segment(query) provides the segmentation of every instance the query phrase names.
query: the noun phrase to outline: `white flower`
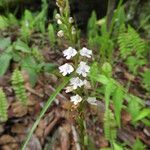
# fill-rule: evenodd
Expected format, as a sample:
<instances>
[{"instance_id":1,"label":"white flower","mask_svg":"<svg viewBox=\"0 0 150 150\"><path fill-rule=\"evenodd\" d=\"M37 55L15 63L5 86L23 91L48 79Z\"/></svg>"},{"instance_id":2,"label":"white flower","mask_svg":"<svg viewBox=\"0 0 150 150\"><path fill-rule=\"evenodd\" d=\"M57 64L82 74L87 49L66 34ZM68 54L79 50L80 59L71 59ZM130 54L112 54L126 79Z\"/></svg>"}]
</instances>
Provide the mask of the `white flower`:
<instances>
[{"instance_id":1,"label":"white flower","mask_svg":"<svg viewBox=\"0 0 150 150\"><path fill-rule=\"evenodd\" d=\"M97 102L96 97L88 97L87 102L92 105L97 105Z\"/></svg>"},{"instance_id":2,"label":"white flower","mask_svg":"<svg viewBox=\"0 0 150 150\"><path fill-rule=\"evenodd\" d=\"M57 24L61 25L62 23L62 22L59 18L57 21Z\"/></svg>"},{"instance_id":3,"label":"white flower","mask_svg":"<svg viewBox=\"0 0 150 150\"><path fill-rule=\"evenodd\" d=\"M83 82L85 88L87 89L91 89L91 85L89 81L85 80Z\"/></svg>"},{"instance_id":4,"label":"white flower","mask_svg":"<svg viewBox=\"0 0 150 150\"><path fill-rule=\"evenodd\" d=\"M69 17L69 22L70 24L74 22L73 17Z\"/></svg>"},{"instance_id":5,"label":"white flower","mask_svg":"<svg viewBox=\"0 0 150 150\"><path fill-rule=\"evenodd\" d=\"M77 53L77 52L74 48L70 47L69 48L63 51L63 53L67 60L68 60L72 57L74 57Z\"/></svg>"},{"instance_id":6,"label":"white flower","mask_svg":"<svg viewBox=\"0 0 150 150\"><path fill-rule=\"evenodd\" d=\"M55 16L55 19L60 19L60 17L61 17L59 13L58 12Z\"/></svg>"},{"instance_id":7,"label":"white flower","mask_svg":"<svg viewBox=\"0 0 150 150\"><path fill-rule=\"evenodd\" d=\"M74 90L73 86L68 86L64 89L67 91L64 92L68 93L73 91Z\"/></svg>"},{"instance_id":8,"label":"white flower","mask_svg":"<svg viewBox=\"0 0 150 150\"><path fill-rule=\"evenodd\" d=\"M74 88L72 89L77 89L79 87L83 86L83 82L79 77L75 77L71 79L70 80L70 85Z\"/></svg>"},{"instance_id":9,"label":"white flower","mask_svg":"<svg viewBox=\"0 0 150 150\"><path fill-rule=\"evenodd\" d=\"M70 101L74 103L74 105L76 105L83 100L82 99L78 94L69 98L72 100Z\"/></svg>"},{"instance_id":10,"label":"white flower","mask_svg":"<svg viewBox=\"0 0 150 150\"><path fill-rule=\"evenodd\" d=\"M64 33L61 29L59 32L58 30L57 36L59 37L63 37L64 35Z\"/></svg>"},{"instance_id":11,"label":"white flower","mask_svg":"<svg viewBox=\"0 0 150 150\"><path fill-rule=\"evenodd\" d=\"M69 74L74 71L74 68L69 64L65 63L65 64L59 67L60 73L62 73L63 76L67 76L65 75Z\"/></svg>"},{"instance_id":12,"label":"white flower","mask_svg":"<svg viewBox=\"0 0 150 150\"><path fill-rule=\"evenodd\" d=\"M90 71L90 66L86 65L86 62L81 61L79 65L79 66L76 71L78 74L84 76L82 77L86 77L88 72Z\"/></svg>"},{"instance_id":13,"label":"white flower","mask_svg":"<svg viewBox=\"0 0 150 150\"><path fill-rule=\"evenodd\" d=\"M80 51L80 55L83 56L87 56L85 57L91 58L92 52L92 50L90 50L85 47L83 47Z\"/></svg>"}]
</instances>

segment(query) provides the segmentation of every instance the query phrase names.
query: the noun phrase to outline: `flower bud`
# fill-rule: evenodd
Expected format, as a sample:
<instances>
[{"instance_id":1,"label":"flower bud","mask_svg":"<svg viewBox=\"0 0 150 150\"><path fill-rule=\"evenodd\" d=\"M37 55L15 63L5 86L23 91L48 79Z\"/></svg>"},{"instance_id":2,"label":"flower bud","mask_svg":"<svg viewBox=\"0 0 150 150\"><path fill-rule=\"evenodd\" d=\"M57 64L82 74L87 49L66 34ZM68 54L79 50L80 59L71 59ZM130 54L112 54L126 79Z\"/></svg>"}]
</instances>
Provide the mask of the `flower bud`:
<instances>
[{"instance_id":1,"label":"flower bud","mask_svg":"<svg viewBox=\"0 0 150 150\"><path fill-rule=\"evenodd\" d=\"M62 23L62 22L59 18L57 21L57 24L61 25Z\"/></svg>"},{"instance_id":2,"label":"flower bud","mask_svg":"<svg viewBox=\"0 0 150 150\"><path fill-rule=\"evenodd\" d=\"M60 17L61 17L59 13L58 12L55 16L55 19L60 19Z\"/></svg>"},{"instance_id":3,"label":"flower bud","mask_svg":"<svg viewBox=\"0 0 150 150\"><path fill-rule=\"evenodd\" d=\"M69 22L71 25L74 21L73 17L69 17Z\"/></svg>"},{"instance_id":4,"label":"flower bud","mask_svg":"<svg viewBox=\"0 0 150 150\"><path fill-rule=\"evenodd\" d=\"M59 30L61 31L58 31L57 36L59 37L63 37L64 35L64 34L63 30Z\"/></svg>"}]
</instances>

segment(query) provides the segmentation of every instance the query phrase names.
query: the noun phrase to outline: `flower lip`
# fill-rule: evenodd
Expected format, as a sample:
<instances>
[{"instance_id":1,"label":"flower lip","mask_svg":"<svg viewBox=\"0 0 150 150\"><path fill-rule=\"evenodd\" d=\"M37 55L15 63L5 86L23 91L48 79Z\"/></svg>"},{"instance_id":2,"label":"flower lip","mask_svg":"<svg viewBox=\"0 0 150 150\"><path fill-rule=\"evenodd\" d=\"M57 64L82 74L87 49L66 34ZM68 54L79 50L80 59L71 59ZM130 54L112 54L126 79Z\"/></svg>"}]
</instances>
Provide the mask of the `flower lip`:
<instances>
[{"instance_id":1,"label":"flower lip","mask_svg":"<svg viewBox=\"0 0 150 150\"><path fill-rule=\"evenodd\" d=\"M59 67L60 73L62 73L63 76L66 76L68 74L72 74L70 73L74 71L74 69L70 64L66 63L65 64Z\"/></svg>"},{"instance_id":2,"label":"flower lip","mask_svg":"<svg viewBox=\"0 0 150 150\"><path fill-rule=\"evenodd\" d=\"M77 94L74 96L70 97L71 101L71 103L72 101L74 105L76 105L82 101L82 98Z\"/></svg>"},{"instance_id":3,"label":"flower lip","mask_svg":"<svg viewBox=\"0 0 150 150\"><path fill-rule=\"evenodd\" d=\"M86 62L81 61L79 65L79 66L76 71L78 74L84 76L82 77L86 77L90 70L90 66L86 65Z\"/></svg>"},{"instance_id":4,"label":"flower lip","mask_svg":"<svg viewBox=\"0 0 150 150\"><path fill-rule=\"evenodd\" d=\"M70 47L69 48L63 51L63 53L67 60L71 59L71 57L74 57L77 53L77 52L74 48Z\"/></svg>"},{"instance_id":5,"label":"flower lip","mask_svg":"<svg viewBox=\"0 0 150 150\"><path fill-rule=\"evenodd\" d=\"M90 58L91 58L92 54L92 50L86 49L88 48L84 47L80 50L80 55L83 56Z\"/></svg>"}]
</instances>

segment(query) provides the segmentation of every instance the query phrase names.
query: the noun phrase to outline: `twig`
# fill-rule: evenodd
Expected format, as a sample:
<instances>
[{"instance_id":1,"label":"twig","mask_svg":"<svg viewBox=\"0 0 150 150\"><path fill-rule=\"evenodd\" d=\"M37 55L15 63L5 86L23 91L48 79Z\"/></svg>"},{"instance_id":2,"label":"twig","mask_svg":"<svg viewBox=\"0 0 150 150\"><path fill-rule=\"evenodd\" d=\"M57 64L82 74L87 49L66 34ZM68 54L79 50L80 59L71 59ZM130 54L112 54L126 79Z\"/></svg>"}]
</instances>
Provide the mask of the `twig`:
<instances>
[{"instance_id":1,"label":"twig","mask_svg":"<svg viewBox=\"0 0 150 150\"><path fill-rule=\"evenodd\" d=\"M76 150L81 150L80 143L79 145L78 135L76 130L74 126L73 125L71 126L72 130L73 138L76 146Z\"/></svg>"}]
</instances>

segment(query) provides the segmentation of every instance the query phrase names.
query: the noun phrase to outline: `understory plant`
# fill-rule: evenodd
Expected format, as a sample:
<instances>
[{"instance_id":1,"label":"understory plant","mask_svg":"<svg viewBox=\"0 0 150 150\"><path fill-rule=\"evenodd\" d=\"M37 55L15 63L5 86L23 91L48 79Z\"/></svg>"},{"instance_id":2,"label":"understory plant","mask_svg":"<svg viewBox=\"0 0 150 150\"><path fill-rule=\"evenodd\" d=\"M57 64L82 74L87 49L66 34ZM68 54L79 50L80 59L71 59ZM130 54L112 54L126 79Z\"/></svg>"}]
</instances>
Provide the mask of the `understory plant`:
<instances>
[{"instance_id":1,"label":"understory plant","mask_svg":"<svg viewBox=\"0 0 150 150\"><path fill-rule=\"evenodd\" d=\"M80 33L75 24L74 18L70 16L69 0L57 0L56 3L60 11L56 14L55 18L57 22L59 30L57 33L59 40L66 40L68 45L62 53L65 58L65 63L59 66L57 74L61 77L61 84L57 87L55 91L50 97L45 104L40 114L36 120L27 137L27 138L23 144L22 150L25 150L28 143L30 139L40 120L44 115L61 90L65 90L66 93L70 93L70 101L74 107L80 114L76 120L79 124L82 129L79 138L83 149L88 149L88 144L89 140L86 126L86 122L81 114L84 110L87 102L91 105L98 105L96 101L100 100L104 102L104 106L103 129L105 137L108 141L110 145L109 149L116 150L123 150L123 146L117 141L117 129L122 127L121 120L121 112L123 109L131 114L132 119L131 122L135 127L139 121L148 124L149 122L148 118L150 114L150 110L148 108L144 108L144 103L142 99L128 92L128 90L115 79L113 75L113 70L112 66L113 64L111 60L113 55L114 43L117 38L113 39L111 38L113 33L114 32L119 35L119 31L115 31L112 26L116 26L120 29L122 24L124 23L124 20L114 20L124 13L122 5L121 7L122 1L120 1L114 16L109 31L107 28L107 24L104 18L104 25L102 22L101 29L101 35L99 35L98 27L95 23L97 19L95 14L93 12L92 20L91 18L93 24L90 23L88 27L90 31L88 32L89 38L89 45L94 47L96 43L100 48L98 52L85 47L81 47L80 42ZM92 41L95 34L97 39L95 39ZM137 143L142 147L143 145L139 142ZM91 28L95 25L95 29ZM53 39L50 43L54 43Z\"/></svg>"}]
</instances>

